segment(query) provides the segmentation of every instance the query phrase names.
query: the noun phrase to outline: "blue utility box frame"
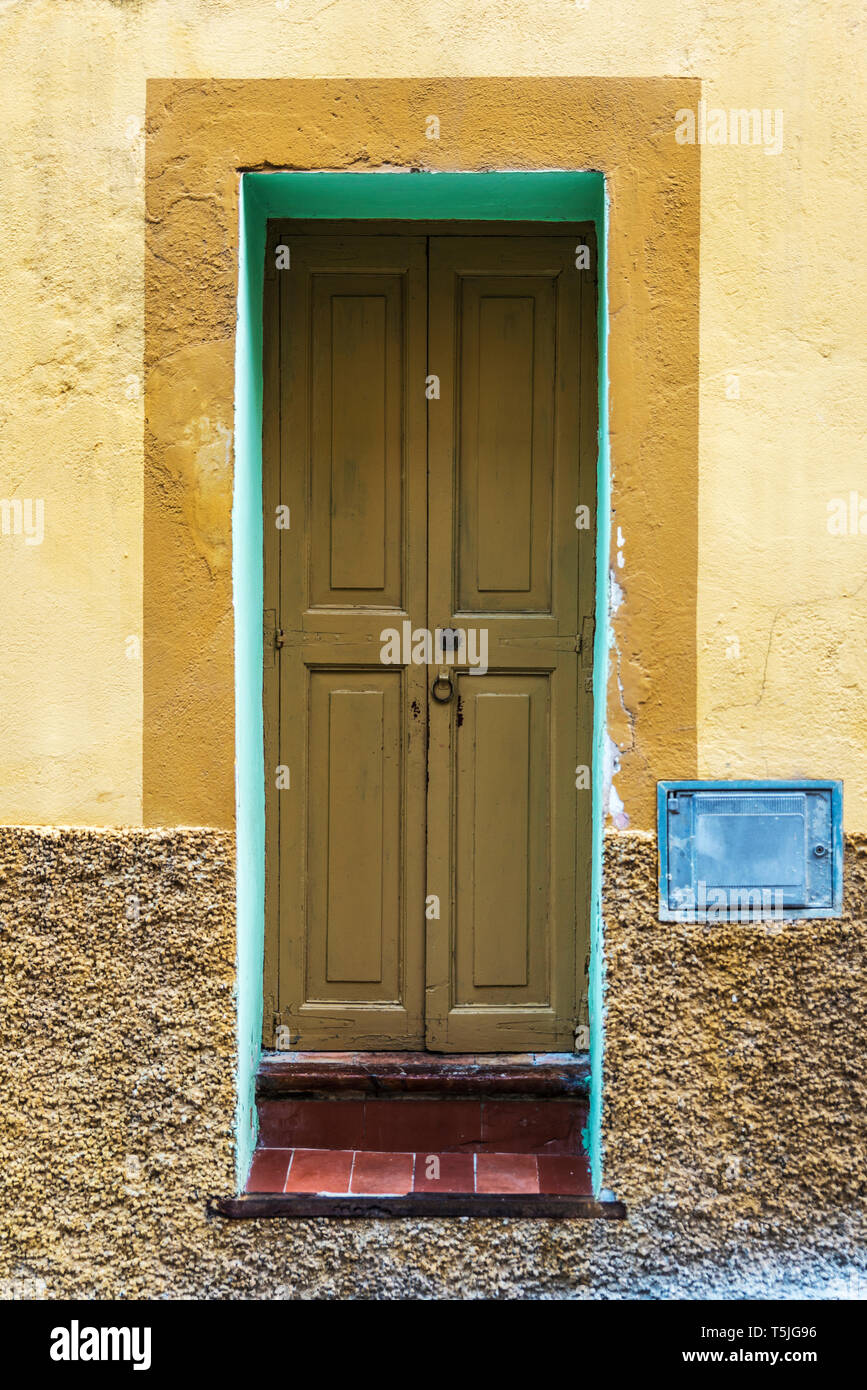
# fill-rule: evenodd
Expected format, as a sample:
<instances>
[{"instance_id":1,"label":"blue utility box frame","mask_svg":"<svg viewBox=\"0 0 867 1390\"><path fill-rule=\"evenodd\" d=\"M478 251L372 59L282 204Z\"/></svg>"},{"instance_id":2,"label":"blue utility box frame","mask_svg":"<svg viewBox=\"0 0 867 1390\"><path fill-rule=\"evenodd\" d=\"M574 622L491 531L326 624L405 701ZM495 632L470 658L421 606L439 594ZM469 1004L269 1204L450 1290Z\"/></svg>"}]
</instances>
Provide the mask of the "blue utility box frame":
<instances>
[{"instance_id":1,"label":"blue utility box frame","mask_svg":"<svg viewBox=\"0 0 867 1390\"><path fill-rule=\"evenodd\" d=\"M662 781L658 785L659 921L709 922L825 918L842 916L843 880L843 782L834 780L750 781Z\"/></svg>"}]
</instances>

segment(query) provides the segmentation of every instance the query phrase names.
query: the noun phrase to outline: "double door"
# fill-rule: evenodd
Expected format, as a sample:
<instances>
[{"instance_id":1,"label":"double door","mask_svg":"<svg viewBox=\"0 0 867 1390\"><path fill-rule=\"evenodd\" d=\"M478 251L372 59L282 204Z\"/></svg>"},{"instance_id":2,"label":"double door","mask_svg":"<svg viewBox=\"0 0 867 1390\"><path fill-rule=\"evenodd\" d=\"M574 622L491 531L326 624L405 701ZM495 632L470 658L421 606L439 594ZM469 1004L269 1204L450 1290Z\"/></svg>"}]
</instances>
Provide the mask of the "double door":
<instances>
[{"instance_id":1,"label":"double door","mask_svg":"<svg viewBox=\"0 0 867 1390\"><path fill-rule=\"evenodd\" d=\"M595 280L575 252L590 228L559 235L316 231L271 223L266 263L263 476L265 557L266 897L265 1045L326 1050L424 1049L455 1052L571 1051L582 1009L589 931L591 685L596 441Z\"/></svg>"}]
</instances>

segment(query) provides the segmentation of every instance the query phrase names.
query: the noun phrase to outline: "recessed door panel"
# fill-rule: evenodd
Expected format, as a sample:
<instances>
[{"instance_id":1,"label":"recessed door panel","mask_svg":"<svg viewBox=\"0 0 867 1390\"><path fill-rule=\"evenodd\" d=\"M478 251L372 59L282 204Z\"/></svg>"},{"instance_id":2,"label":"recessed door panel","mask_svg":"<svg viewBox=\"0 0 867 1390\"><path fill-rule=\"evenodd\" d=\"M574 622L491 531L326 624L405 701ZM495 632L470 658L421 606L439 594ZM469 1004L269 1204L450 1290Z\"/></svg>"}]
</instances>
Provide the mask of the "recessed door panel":
<instances>
[{"instance_id":1,"label":"recessed door panel","mask_svg":"<svg viewBox=\"0 0 867 1390\"><path fill-rule=\"evenodd\" d=\"M309 942L305 1004L313 1000L343 1001L376 998L395 1000L399 997L400 929L400 858L403 822L399 763L385 752L402 744L400 671L351 672L310 671L308 869L310 884Z\"/></svg>"},{"instance_id":2,"label":"recessed door panel","mask_svg":"<svg viewBox=\"0 0 867 1390\"><path fill-rule=\"evenodd\" d=\"M553 442L554 408L554 287L550 279L460 276L456 284L461 335L459 397L459 565L457 606L461 611L548 612L551 606L551 536L554 470Z\"/></svg>"},{"instance_id":3,"label":"recessed door panel","mask_svg":"<svg viewBox=\"0 0 867 1390\"><path fill-rule=\"evenodd\" d=\"M455 1003L459 1006L516 1001L548 1006L550 995L546 942L550 892L546 850L545 811L549 799L550 773L548 681L546 676L465 676L459 681L462 721L456 740L457 775L455 788L456 848L455 934L456 938Z\"/></svg>"},{"instance_id":4,"label":"recessed door panel","mask_svg":"<svg viewBox=\"0 0 867 1390\"><path fill-rule=\"evenodd\" d=\"M400 605L402 597L401 551L403 508L402 436L406 383L402 364L405 326L402 275L318 273L311 276L311 446L309 456L312 536L318 538L310 553L310 606L358 604Z\"/></svg>"}]
</instances>

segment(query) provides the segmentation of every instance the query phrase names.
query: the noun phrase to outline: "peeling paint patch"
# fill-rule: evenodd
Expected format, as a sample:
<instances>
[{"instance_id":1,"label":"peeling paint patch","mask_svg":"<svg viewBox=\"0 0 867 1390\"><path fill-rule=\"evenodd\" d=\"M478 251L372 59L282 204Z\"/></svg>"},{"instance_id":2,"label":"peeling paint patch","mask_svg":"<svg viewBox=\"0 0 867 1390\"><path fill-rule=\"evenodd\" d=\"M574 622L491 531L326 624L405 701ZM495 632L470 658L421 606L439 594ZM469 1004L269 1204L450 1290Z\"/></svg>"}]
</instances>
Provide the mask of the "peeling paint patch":
<instances>
[{"instance_id":1,"label":"peeling paint patch","mask_svg":"<svg viewBox=\"0 0 867 1390\"><path fill-rule=\"evenodd\" d=\"M618 582L615 575L614 571L609 571L609 608L612 616L616 614L625 600L625 592ZM613 635L611 640L613 645L614 640Z\"/></svg>"},{"instance_id":2,"label":"peeling paint patch","mask_svg":"<svg viewBox=\"0 0 867 1390\"><path fill-rule=\"evenodd\" d=\"M629 823L629 818L625 811L624 805L613 783L610 788L608 809L615 825L620 829L624 829L628 827Z\"/></svg>"},{"instance_id":3,"label":"peeling paint patch","mask_svg":"<svg viewBox=\"0 0 867 1390\"><path fill-rule=\"evenodd\" d=\"M603 814L607 811L610 805L610 795L614 776L619 771L620 761L620 750L612 738L606 733L603 740L603 775L602 794Z\"/></svg>"}]
</instances>

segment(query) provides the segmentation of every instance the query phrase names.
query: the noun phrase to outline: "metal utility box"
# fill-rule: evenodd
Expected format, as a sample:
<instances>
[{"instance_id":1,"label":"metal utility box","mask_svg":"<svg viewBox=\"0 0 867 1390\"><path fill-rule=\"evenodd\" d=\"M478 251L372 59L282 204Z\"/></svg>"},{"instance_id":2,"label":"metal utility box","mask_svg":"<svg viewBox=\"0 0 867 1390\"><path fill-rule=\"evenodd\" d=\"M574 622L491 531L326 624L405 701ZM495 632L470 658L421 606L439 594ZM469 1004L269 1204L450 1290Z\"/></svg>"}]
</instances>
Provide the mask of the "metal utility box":
<instances>
[{"instance_id":1,"label":"metal utility box","mask_svg":"<svg viewBox=\"0 0 867 1390\"><path fill-rule=\"evenodd\" d=\"M819 918L841 916L843 871L842 781L761 782L757 781L667 781L658 783L659 919L665 921L750 921L780 918Z\"/></svg>"}]
</instances>

